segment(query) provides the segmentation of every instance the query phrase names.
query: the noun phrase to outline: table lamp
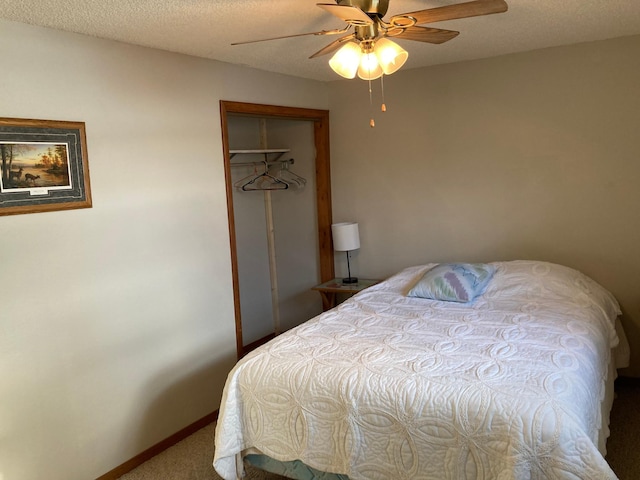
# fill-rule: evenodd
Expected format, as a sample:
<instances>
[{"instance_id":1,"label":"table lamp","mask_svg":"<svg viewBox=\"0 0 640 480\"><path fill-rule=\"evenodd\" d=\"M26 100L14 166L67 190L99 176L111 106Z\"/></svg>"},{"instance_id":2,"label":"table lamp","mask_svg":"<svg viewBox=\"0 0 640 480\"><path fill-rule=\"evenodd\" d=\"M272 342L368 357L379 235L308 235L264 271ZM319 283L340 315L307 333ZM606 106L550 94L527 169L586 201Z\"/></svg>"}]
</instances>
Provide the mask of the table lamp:
<instances>
[{"instance_id":1,"label":"table lamp","mask_svg":"<svg viewBox=\"0 0 640 480\"><path fill-rule=\"evenodd\" d=\"M360 244L358 223L352 222L345 222L341 223L332 224L332 233L334 250L339 251L345 251L347 257L348 277L342 279L343 284L354 284L358 282L358 277L351 277L350 269L349 252L360 248Z\"/></svg>"}]
</instances>

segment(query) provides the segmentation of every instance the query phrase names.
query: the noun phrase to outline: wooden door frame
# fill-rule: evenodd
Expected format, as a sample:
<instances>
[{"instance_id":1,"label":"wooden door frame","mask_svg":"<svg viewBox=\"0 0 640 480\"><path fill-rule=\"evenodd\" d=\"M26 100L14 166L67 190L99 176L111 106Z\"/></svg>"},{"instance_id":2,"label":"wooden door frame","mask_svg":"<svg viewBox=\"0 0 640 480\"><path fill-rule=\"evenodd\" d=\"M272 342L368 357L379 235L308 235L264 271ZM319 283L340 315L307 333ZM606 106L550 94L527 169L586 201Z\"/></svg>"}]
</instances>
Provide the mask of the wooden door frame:
<instances>
[{"instance_id":1,"label":"wooden door frame","mask_svg":"<svg viewBox=\"0 0 640 480\"><path fill-rule=\"evenodd\" d=\"M244 353L240 304L240 298L233 198L233 188L230 163L229 144L228 115L236 115L263 118L271 118L309 121L313 121L314 129L316 188L316 205L317 209L320 270L320 283L334 279L334 255L331 237L332 209L331 204L329 110L322 110L237 102L220 100L220 109L228 216L232 269L237 354L240 359Z\"/></svg>"}]
</instances>

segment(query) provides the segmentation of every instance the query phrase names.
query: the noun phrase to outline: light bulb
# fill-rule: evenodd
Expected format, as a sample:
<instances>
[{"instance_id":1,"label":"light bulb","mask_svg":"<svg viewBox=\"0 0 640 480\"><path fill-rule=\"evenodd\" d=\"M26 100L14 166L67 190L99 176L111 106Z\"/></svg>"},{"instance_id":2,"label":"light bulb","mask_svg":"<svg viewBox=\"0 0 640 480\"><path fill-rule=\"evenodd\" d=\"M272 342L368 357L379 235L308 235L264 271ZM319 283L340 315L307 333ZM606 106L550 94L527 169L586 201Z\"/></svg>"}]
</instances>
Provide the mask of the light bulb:
<instances>
[{"instance_id":1,"label":"light bulb","mask_svg":"<svg viewBox=\"0 0 640 480\"><path fill-rule=\"evenodd\" d=\"M343 77L350 79L354 79L360 63L360 58L362 54L360 46L353 42L348 42L335 53L329 61L329 65L335 72Z\"/></svg>"},{"instance_id":2,"label":"light bulb","mask_svg":"<svg viewBox=\"0 0 640 480\"><path fill-rule=\"evenodd\" d=\"M386 38L381 38L375 42L374 51L383 72L387 75L394 73L402 67L408 58L408 53L396 43Z\"/></svg>"},{"instance_id":3,"label":"light bulb","mask_svg":"<svg viewBox=\"0 0 640 480\"><path fill-rule=\"evenodd\" d=\"M359 77L364 80L373 80L378 78L382 76L383 72L377 57L373 52L362 54L359 66L357 72Z\"/></svg>"}]
</instances>

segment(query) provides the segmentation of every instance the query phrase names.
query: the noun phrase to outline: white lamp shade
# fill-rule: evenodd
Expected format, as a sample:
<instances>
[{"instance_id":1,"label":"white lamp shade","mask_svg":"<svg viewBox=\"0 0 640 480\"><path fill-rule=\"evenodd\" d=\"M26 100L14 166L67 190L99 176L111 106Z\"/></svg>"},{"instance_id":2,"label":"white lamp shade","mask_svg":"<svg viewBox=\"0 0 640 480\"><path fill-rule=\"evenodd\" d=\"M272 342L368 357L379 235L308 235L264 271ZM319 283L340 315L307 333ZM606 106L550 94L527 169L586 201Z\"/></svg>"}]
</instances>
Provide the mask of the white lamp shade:
<instances>
[{"instance_id":1,"label":"white lamp shade","mask_svg":"<svg viewBox=\"0 0 640 480\"><path fill-rule=\"evenodd\" d=\"M377 57L375 53L371 52L362 54L362 55L358 69L358 77L364 80L373 80L378 78L383 75L383 71L381 67Z\"/></svg>"},{"instance_id":2,"label":"white lamp shade","mask_svg":"<svg viewBox=\"0 0 640 480\"><path fill-rule=\"evenodd\" d=\"M359 45L353 42L348 42L335 53L329 61L330 67L338 74L346 78L351 79L355 77L358 67L360 63L361 49Z\"/></svg>"},{"instance_id":3,"label":"white lamp shade","mask_svg":"<svg viewBox=\"0 0 640 480\"><path fill-rule=\"evenodd\" d=\"M396 43L386 38L381 38L375 42L374 51L380 66L385 75L389 75L395 72L402 67L408 58L408 53Z\"/></svg>"},{"instance_id":4,"label":"white lamp shade","mask_svg":"<svg viewBox=\"0 0 640 480\"><path fill-rule=\"evenodd\" d=\"M352 222L343 222L343 223L332 224L332 233L334 250L339 251L349 251L358 249L360 246L359 232L358 223Z\"/></svg>"}]
</instances>

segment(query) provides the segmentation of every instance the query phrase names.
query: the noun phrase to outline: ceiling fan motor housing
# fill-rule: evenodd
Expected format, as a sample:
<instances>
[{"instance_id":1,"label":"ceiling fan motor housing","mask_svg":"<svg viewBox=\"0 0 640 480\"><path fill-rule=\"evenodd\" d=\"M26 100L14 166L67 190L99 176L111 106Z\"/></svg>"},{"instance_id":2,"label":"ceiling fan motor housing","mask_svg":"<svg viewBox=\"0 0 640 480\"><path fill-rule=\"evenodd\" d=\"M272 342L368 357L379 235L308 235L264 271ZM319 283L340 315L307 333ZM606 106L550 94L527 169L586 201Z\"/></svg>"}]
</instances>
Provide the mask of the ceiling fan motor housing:
<instances>
[{"instance_id":1,"label":"ceiling fan motor housing","mask_svg":"<svg viewBox=\"0 0 640 480\"><path fill-rule=\"evenodd\" d=\"M388 8L389 0L336 0L336 4L343 6L351 6L356 7L360 9L366 13L370 15L376 15L382 18L387 12Z\"/></svg>"},{"instance_id":2,"label":"ceiling fan motor housing","mask_svg":"<svg viewBox=\"0 0 640 480\"><path fill-rule=\"evenodd\" d=\"M355 25L354 30L355 38L359 41L368 41L376 39L378 35L378 25L374 23L366 25Z\"/></svg>"}]
</instances>

